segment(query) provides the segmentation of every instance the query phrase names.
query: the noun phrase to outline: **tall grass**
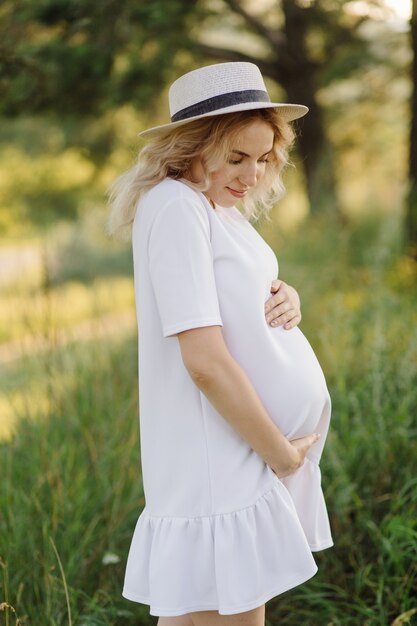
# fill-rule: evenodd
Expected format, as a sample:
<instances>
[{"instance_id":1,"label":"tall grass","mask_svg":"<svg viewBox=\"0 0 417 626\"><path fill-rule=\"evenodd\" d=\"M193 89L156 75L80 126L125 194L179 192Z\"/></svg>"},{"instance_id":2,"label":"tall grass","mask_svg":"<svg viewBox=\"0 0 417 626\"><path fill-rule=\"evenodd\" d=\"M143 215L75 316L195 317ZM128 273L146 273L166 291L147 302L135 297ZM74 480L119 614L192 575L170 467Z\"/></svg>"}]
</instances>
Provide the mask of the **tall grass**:
<instances>
[{"instance_id":1,"label":"tall grass","mask_svg":"<svg viewBox=\"0 0 417 626\"><path fill-rule=\"evenodd\" d=\"M137 623L148 611L122 599L120 593L126 548L136 519L143 505L138 449L136 365L136 337L128 336L121 340L109 342L89 342L88 347L78 345L38 357L38 366L48 378L48 419L30 414L30 404L27 413L29 420L23 414L15 438L1 448L1 550L3 577L0 596L14 607L25 624L36 626L70 624L66 598L66 586L68 591L73 624L98 625ZM64 578L60 569L58 556L63 565Z\"/></svg>"},{"instance_id":2,"label":"tall grass","mask_svg":"<svg viewBox=\"0 0 417 626\"><path fill-rule=\"evenodd\" d=\"M333 401L333 424L322 463L323 483L336 546L316 556L320 571L310 582L271 601L266 607L269 626L388 626L402 614L416 608L417 518L416 436L417 394L417 274L415 266L400 256L398 222L385 220L342 229L318 220L308 223L297 235L272 241L280 259L281 276L300 290L304 314L302 327L323 364ZM6 381L22 380L22 371L35 372L47 382L47 411L32 410L29 395L13 440L0 446L0 570L0 600L12 605L25 625L123 626L155 623L147 608L121 598L125 559L136 519L143 505L138 448L136 335L127 335L119 339L75 344L36 357L36 368L30 358L2 371ZM16 616L7 606L0 614L0 623L15 624ZM412 615L402 623L414 623Z\"/></svg>"},{"instance_id":3,"label":"tall grass","mask_svg":"<svg viewBox=\"0 0 417 626\"><path fill-rule=\"evenodd\" d=\"M310 227L310 275L300 276L301 282L308 280L304 290L305 329L319 355L328 379L333 402L333 423L322 464L323 484L331 516L335 547L318 555L319 573L311 582L272 602L269 608L270 624L294 625L304 623L311 625L380 626L391 624L394 619L417 606L417 476L416 472L417 388L417 268L398 255L399 232L397 219L381 222L365 222L350 230L338 233L329 244L313 230L318 227L326 234L326 227L318 222ZM291 276L295 251L284 249L282 261ZM331 252L326 261L322 255L326 247ZM294 273L301 271L298 261Z\"/></svg>"}]
</instances>

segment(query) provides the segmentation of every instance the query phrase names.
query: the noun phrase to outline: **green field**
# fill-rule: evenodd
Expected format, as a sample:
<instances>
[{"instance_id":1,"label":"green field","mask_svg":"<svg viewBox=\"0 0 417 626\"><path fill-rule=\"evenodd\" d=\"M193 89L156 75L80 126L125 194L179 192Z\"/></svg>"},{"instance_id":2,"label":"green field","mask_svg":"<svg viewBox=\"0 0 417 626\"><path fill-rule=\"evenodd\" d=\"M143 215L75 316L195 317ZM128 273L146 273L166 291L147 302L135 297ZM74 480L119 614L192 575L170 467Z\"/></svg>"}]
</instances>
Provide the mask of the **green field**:
<instances>
[{"instance_id":1,"label":"green field","mask_svg":"<svg viewBox=\"0 0 417 626\"><path fill-rule=\"evenodd\" d=\"M136 520L143 506L138 439L137 396L137 347L130 249L110 249L80 240L76 253L60 254L61 266L54 264L57 247L41 270L27 273L20 287L2 286L1 315L9 314L11 325L2 324L1 384L2 440L0 447L0 625L13 625L18 617L26 626L123 626L156 623L146 608L121 598L125 559ZM267 603L268 626L382 626L417 623L417 443L417 266L401 254L401 224L398 215L351 222L350 227L322 217L308 220L295 231L282 232L272 225L260 227L278 254L282 278L300 290L303 314L302 329L311 342L325 371L333 402L333 421L322 463L323 482L336 546L316 556L320 572L308 583Z\"/></svg>"}]
</instances>

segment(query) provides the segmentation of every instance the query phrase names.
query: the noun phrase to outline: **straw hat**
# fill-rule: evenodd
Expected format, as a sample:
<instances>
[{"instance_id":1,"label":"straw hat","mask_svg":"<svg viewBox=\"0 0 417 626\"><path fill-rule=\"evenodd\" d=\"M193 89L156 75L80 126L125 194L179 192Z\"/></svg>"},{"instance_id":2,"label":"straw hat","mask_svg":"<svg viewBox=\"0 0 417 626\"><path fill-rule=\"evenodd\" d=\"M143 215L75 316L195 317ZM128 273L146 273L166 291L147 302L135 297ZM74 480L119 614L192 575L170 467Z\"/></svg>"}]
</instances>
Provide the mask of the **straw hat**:
<instances>
[{"instance_id":1,"label":"straw hat","mask_svg":"<svg viewBox=\"0 0 417 626\"><path fill-rule=\"evenodd\" d=\"M290 121L300 118L308 112L308 107L298 104L275 103L271 102L262 76L258 67L252 63L244 62L230 62L206 66L189 72L178 78L171 86L169 92L169 104L171 119L170 123L151 128L141 132L139 136L151 136L201 118L211 116L241 111L268 108L278 108L284 120Z\"/></svg>"}]
</instances>

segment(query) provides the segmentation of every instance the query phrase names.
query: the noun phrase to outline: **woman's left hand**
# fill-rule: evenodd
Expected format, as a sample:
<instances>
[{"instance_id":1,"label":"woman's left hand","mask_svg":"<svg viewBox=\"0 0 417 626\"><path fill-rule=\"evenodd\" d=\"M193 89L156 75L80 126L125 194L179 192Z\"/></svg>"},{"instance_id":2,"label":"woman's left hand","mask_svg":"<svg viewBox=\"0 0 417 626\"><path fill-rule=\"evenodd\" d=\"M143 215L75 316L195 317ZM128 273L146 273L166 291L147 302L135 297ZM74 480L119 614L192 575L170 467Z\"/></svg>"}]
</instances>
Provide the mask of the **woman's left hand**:
<instances>
[{"instance_id":1,"label":"woman's left hand","mask_svg":"<svg viewBox=\"0 0 417 626\"><path fill-rule=\"evenodd\" d=\"M273 280L271 286L271 294L274 294L265 302L265 310L266 320L273 328L284 324L284 329L288 330L299 324L301 320L300 299L296 290L285 282L280 280Z\"/></svg>"}]
</instances>

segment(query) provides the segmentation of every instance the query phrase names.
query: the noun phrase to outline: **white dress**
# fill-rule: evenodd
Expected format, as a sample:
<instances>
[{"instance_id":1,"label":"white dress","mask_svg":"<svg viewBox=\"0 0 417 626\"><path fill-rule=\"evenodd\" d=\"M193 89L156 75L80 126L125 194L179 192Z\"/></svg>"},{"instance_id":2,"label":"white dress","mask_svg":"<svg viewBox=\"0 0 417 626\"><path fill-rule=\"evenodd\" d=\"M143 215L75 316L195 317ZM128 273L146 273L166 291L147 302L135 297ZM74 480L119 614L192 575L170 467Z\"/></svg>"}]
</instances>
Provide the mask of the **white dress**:
<instances>
[{"instance_id":1,"label":"white dress","mask_svg":"<svg viewBox=\"0 0 417 626\"><path fill-rule=\"evenodd\" d=\"M126 566L123 597L149 605L152 616L175 616L195 611L217 610L222 614L234 614L254 609L273 597L306 581L318 571L311 552L330 547L332 541L318 466L330 420L330 400L322 370L307 339L299 329L270 328L265 319L264 303L270 296L271 281L279 274L275 253L236 208L212 208L203 194L196 192L183 183L166 178L141 198L134 221L132 238L139 339L139 382L141 461L146 505L136 524ZM189 328L220 325L231 354L247 373L270 416L288 439L319 431L322 439L313 445L303 466L291 476L280 481L263 460L214 408L191 379L183 363L177 333Z\"/></svg>"}]
</instances>

